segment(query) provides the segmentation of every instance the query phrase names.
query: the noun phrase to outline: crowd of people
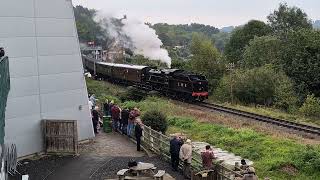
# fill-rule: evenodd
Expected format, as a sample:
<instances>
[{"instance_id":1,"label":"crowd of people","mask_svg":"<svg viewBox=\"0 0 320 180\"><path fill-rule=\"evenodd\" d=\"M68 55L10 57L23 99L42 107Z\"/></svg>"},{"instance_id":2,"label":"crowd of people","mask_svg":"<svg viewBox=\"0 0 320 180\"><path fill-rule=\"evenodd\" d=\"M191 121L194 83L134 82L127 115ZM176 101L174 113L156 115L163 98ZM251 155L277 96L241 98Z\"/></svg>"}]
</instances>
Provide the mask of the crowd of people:
<instances>
[{"instance_id":1,"label":"crowd of people","mask_svg":"<svg viewBox=\"0 0 320 180\"><path fill-rule=\"evenodd\" d=\"M111 116L112 126L113 133L114 132L118 132L124 135L126 135L130 138L135 137L135 138L137 142L137 151L141 151L141 141L142 133L144 126L141 119L140 118L140 110L136 107L131 109L127 108L121 109L121 107L112 101L113 100L109 101L108 100L104 103L102 109L100 109L97 105L97 99L96 99L94 94L90 95L89 96L89 105L91 112L93 125L94 133L97 134L99 133L98 129L98 125L103 126L101 119L103 118L103 115L107 116ZM100 111L103 110L103 113Z\"/></svg>"},{"instance_id":2,"label":"crowd of people","mask_svg":"<svg viewBox=\"0 0 320 180\"><path fill-rule=\"evenodd\" d=\"M183 166L182 165L183 174L185 179L191 179L191 173L192 151L192 144L190 139L188 139L184 142L183 138L180 136L176 134L170 142L170 146L171 164L172 168L174 171L178 171L178 167L180 162L182 162ZM217 159L210 145L207 145L203 151L201 151L202 165L202 169L205 170L215 170L214 161ZM237 178L237 180L257 180L258 178L255 173L255 169L247 164L245 160L243 158L241 161L241 165L242 166L236 167L235 171L240 171L238 172L244 176L240 178Z\"/></svg>"}]
</instances>

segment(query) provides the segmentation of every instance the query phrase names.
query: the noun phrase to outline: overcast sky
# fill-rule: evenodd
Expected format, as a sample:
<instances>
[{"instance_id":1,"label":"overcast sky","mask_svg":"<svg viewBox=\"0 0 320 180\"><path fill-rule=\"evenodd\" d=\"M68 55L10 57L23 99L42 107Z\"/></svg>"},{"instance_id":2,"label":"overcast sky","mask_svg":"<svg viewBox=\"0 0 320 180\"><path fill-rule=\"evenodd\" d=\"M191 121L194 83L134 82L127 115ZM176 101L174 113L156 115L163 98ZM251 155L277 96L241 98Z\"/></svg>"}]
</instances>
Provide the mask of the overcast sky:
<instances>
[{"instance_id":1,"label":"overcast sky","mask_svg":"<svg viewBox=\"0 0 320 180\"><path fill-rule=\"evenodd\" d=\"M285 1L281 0L72 0L74 5L82 5L89 8L92 8L103 11L105 13L113 14L120 17L121 15L126 14L129 16L138 18L145 22L157 23L164 22L171 24L183 24L195 22L212 25L216 27L221 27L233 25L240 25L245 23L252 19L257 19L266 21L266 16L272 12L273 10L277 8L279 3ZM313 20L320 19L320 0L285 0L291 6L293 5L302 8L309 16Z\"/></svg>"}]
</instances>

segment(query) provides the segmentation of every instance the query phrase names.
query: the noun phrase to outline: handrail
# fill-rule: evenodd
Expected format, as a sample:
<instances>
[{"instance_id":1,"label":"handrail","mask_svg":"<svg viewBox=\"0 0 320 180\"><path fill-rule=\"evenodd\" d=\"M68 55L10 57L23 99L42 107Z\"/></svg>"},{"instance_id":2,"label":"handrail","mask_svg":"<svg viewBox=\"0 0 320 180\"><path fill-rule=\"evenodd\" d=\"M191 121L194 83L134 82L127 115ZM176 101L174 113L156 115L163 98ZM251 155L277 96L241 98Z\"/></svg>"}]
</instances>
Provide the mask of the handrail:
<instances>
[{"instance_id":1,"label":"handrail","mask_svg":"<svg viewBox=\"0 0 320 180\"><path fill-rule=\"evenodd\" d=\"M168 160L170 160L170 151L169 153L170 147L170 137L169 137L165 135L160 132L154 130L147 126L144 126L144 129L142 139L142 145L146 148L154 153L159 155L163 157ZM235 178L233 177L242 177L242 175L241 174L226 167L218 162L213 162L215 165L215 172L216 170L215 178L221 180L231 180ZM199 152L193 151L192 161L191 165L193 170L197 171L198 172L202 170L202 163L201 156ZM179 165L182 166L182 164Z\"/></svg>"}]
</instances>

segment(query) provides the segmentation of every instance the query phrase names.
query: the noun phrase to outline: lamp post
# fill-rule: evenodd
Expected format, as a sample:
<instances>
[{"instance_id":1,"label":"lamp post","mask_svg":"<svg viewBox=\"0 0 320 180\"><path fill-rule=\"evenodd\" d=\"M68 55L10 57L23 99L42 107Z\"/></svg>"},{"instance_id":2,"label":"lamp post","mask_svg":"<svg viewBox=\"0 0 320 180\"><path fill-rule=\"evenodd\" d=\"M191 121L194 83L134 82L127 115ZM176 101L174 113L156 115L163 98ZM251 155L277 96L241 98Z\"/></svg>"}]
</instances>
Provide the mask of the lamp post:
<instances>
[{"instance_id":1,"label":"lamp post","mask_svg":"<svg viewBox=\"0 0 320 180\"><path fill-rule=\"evenodd\" d=\"M230 93L231 99L231 103L232 105L234 101L233 92L233 73L235 68L235 64L233 63L228 63L226 66L227 69L230 73Z\"/></svg>"}]
</instances>

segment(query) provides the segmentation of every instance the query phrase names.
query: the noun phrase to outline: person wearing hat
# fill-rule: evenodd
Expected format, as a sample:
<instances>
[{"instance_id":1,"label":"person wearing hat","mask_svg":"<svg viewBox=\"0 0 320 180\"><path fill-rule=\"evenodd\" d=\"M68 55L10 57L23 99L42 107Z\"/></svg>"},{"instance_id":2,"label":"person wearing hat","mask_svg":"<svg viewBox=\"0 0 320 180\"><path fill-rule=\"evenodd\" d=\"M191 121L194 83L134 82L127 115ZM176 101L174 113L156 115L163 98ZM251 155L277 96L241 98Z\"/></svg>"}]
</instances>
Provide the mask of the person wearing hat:
<instances>
[{"instance_id":1,"label":"person wearing hat","mask_svg":"<svg viewBox=\"0 0 320 180\"><path fill-rule=\"evenodd\" d=\"M183 174L185 179L191 179L191 171L192 153L192 149L191 140L189 139L187 139L185 144L182 145L180 149L179 156L180 158L183 163Z\"/></svg>"},{"instance_id":2,"label":"person wearing hat","mask_svg":"<svg viewBox=\"0 0 320 180\"><path fill-rule=\"evenodd\" d=\"M240 169L244 171L245 170L249 167L246 162L244 158L243 160L242 158L241 163Z\"/></svg>"}]
</instances>

